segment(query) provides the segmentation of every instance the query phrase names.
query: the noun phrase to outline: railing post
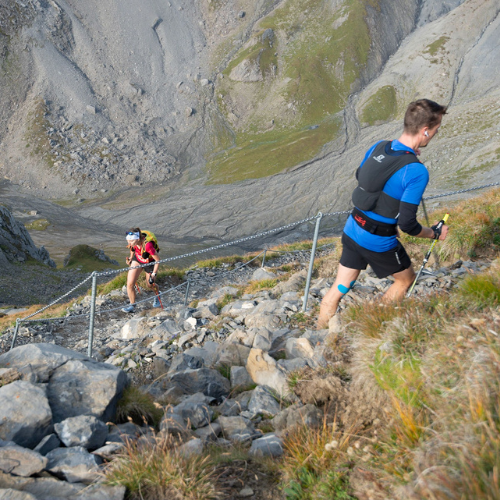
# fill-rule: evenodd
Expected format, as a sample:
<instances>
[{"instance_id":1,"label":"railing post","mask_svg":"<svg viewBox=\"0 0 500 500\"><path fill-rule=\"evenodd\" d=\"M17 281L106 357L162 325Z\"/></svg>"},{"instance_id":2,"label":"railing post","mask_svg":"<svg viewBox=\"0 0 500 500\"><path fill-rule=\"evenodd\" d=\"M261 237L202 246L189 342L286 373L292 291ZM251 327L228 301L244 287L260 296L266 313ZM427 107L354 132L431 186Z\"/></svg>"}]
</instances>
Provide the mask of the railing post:
<instances>
[{"instance_id":1,"label":"railing post","mask_svg":"<svg viewBox=\"0 0 500 500\"><path fill-rule=\"evenodd\" d=\"M13 337L10 350L12 350L14 347L17 337L19 329L20 324L20 320L21 319L17 318Z\"/></svg>"},{"instance_id":2,"label":"railing post","mask_svg":"<svg viewBox=\"0 0 500 500\"><path fill-rule=\"evenodd\" d=\"M266 253L267 249L264 249L263 254L263 256L261 268L264 268L265 263Z\"/></svg>"},{"instance_id":3,"label":"railing post","mask_svg":"<svg viewBox=\"0 0 500 500\"><path fill-rule=\"evenodd\" d=\"M190 282L188 279L187 284L186 291L185 295L184 306L187 306L188 296L189 294Z\"/></svg>"},{"instance_id":4,"label":"railing post","mask_svg":"<svg viewBox=\"0 0 500 500\"><path fill-rule=\"evenodd\" d=\"M310 285L312 275L316 249L320 225L322 217L323 216L321 212L318 212L315 229L312 248L311 250L311 254L309 267L304 294L302 312L305 312L307 308L307 304Z\"/></svg>"},{"instance_id":5,"label":"railing post","mask_svg":"<svg viewBox=\"0 0 500 500\"><path fill-rule=\"evenodd\" d=\"M92 355L92 350L94 330L95 307L96 297L96 293L97 273L94 271L92 274L92 291L90 309L89 331L88 346L88 356L91 357Z\"/></svg>"}]
</instances>

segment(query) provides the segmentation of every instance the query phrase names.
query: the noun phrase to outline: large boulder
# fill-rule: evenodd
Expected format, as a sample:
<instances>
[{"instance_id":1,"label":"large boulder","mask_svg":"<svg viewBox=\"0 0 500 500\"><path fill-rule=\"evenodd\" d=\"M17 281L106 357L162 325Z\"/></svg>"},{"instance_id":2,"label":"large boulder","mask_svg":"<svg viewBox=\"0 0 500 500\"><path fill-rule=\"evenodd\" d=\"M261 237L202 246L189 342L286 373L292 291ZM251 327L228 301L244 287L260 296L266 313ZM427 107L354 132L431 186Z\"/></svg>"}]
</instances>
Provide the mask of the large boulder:
<instances>
[{"instance_id":1,"label":"large boulder","mask_svg":"<svg viewBox=\"0 0 500 500\"><path fill-rule=\"evenodd\" d=\"M127 383L127 376L123 371L108 364L99 363L88 358L83 360L79 359L72 359L57 369L53 374L50 380L47 391L49 400L52 410L54 422L61 422L67 418L82 415L93 415L105 422L113 420L116 412L116 405Z\"/></svg>"},{"instance_id":2,"label":"large boulder","mask_svg":"<svg viewBox=\"0 0 500 500\"><path fill-rule=\"evenodd\" d=\"M16 381L0 388L0 440L12 441L21 446L28 448L33 448L48 434L52 433L53 429L52 411L43 388L24 381Z\"/></svg>"},{"instance_id":3,"label":"large boulder","mask_svg":"<svg viewBox=\"0 0 500 500\"><path fill-rule=\"evenodd\" d=\"M21 371L28 366L36 376L38 382L48 382L50 377L55 370L71 359L91 359L85 355L54 344L40 343L35 344L30 344L17 347L6 353L0 355L0 367L5 368L15 368Z\"/></svg>"}]
</instances>

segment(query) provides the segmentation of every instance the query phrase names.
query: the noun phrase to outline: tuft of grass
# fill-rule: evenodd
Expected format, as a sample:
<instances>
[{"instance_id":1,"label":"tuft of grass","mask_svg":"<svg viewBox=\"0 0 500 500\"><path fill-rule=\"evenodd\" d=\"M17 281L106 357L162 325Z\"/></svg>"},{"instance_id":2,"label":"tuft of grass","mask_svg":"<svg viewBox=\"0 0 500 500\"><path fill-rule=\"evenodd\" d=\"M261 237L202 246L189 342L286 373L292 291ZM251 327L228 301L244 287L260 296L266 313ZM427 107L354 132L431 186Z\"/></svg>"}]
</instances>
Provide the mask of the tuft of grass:
<instances>
[{"instance_id":1,"label":"tuft of grass","mask_svg":"<svg viewBox=\"0 0 500 500\"><path fill-rule=\"evenodd\" d=\"M261 290L266 290L274 288L277 285L278 281L277 279L266 279L258 281L250 281L246 288L244 289L244 293L251 294Z\"/></svg>"},{"instance_id":2,"label":"tuft of grass","mask_svg":"<svg viewBox=\"0 0 500 500\"><path fill-rule=\"evenodd\" d=\"M175 448L176 442L168 438L157 438L151 445L144 444L138 445L131 442L126 443L125 452L109 463L105 471L105 482L110 485L120 485L127 487L128 497L132 500L182 499L189 500L205 500L221 498L221 493L215 485L214 467L209 457L196 455L188 457L176 453Z\"/></svg>"},{"instance_id":3,"label":"tuft of grass","mask_svg":"<svg viewBox=\"0 0 500 500\"><path fill-rule=\"evenodd\" d=\"M231 369L231 365L223 363L224 364L221 364L217 365L216 369L221 375L229 380L230 380Z\"/></svg>"},{"instance_id":4,"label":"tuft of grass","mask_svg":"<svg viewBox=\"0 0 500 500\"><path fill-rule=\"evenodd\" d=\"M117 408L116 419L118 423L124 423L130 420L139 425L147 424L152 425L157 425L161 419L164 413L163 408L159 407L154 401L153 397L134 386L129 386L124 390L121 398L118 403Z\"/></svg>"},{"instance_id":5,"label":"tuft of grass","mask_svg":"<svg viewBox=\"0 0 500 500\"><path fill-rule=\"evenodd\" d=\"M328 424L325 417L322 425L318 428L307 426L301 426L293 428L284 439L284 455L280 466L283 476L283 491L287 500L313 500L321 498L332 498L344 500L352 500L356 498L350 494L349 481L349 470L346 466L348 461L347 451L352 433L338 431L336 422Z\"/></svg>"},{"instance_id":6,"label":"tuft of grass","mask_svg":"<svg viewBox=\"0 0 500 500\"><path fill-rule=\"evenodd\" d=\"M469 276L460 284L457 295L461 302L469 308L473 307L482 310L487 308L498 307L500 304L500 277L492 273Z\"/></svg>"}]
</instances>

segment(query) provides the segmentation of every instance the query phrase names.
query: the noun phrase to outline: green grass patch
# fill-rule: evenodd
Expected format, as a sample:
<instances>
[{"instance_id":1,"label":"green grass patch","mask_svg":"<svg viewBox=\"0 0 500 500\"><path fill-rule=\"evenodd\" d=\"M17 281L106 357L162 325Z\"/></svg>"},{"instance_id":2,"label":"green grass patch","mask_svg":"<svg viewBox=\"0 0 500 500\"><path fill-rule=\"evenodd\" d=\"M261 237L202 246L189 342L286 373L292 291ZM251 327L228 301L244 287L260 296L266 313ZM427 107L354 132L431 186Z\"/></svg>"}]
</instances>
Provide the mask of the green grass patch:
<instances>
[{"instance_id":1,"label":"green grass patch","mask_svg":"<svg viewBox=\"0 0 500 500\"><path fill-rule=\"evenodd\" d=\"M364 106L360 114L361 122L371 126L378 122L384 122L393 119L397 113L397 98L395 88L392 86L388 85L378 89L377 92L370 97Z\"/></svg>"},{"instance_id":2,"label":"green grass patch","mask_svg":"<svg viewBox=\"0 0 500 500\"><path fill-rule=\"evenodd\" d=\"M434 57L435 56L441 51L443 50L446 44L446 43L450 38L446 36L442 36L436 40L432 43L428 45L424 52L429 54Z\"/></svg>"},{"instance_id":3,"label":"green grass patch","mask_svg":"<svg viewBox=\"0 0 500 500\"><path fill-rule=\"evenodd\" d=\"M50 222L46 219L38 219L24 225L27 230L29 230L44 231L50 224Z\"/></svg>"},{"instance_id":4,"label":"green grass patch","mask_svg":"<svg viewBox=\"0 0 500 500\"><path fill-rule=\"evenodd\" d=\"M157 425L163 416L164 413L163 408L156 406L153 397L149 394L142 391L138 388L134 386L129 386L124 390L121 398L118 403L117 408L116 419L117 423L125 423L131 420L138 425Z\"/></svg>"},{"instance_id":5,"label":"green grass patch","mask_svg":"<svg viewBox=\"0 0 500 500\"><path fill-rule=\"evenodd\" d=\"M122 287L126 285L127 281L127 272L123 272L108 282L97 286L97 295L104 295L108 294L112 291L118 289L122 289Z\"/></svg>"},{"instance_id":6,"label":"green grass patch","mask_svg":"<svg viewBox=\"0 0 500 500\"><path fill-rule=\"evenodd\" d=\"M68 258L65 261L65 269L73 269L77 268L83 272L87 272L100 271L112 268L118 268L119 266L100 260L96 255L98 250L85 244L81 244L74 247L70 250Z\"/></svg>"},{"instance_id":7,"label":"green grass patch","mask_svg":"<svg viewBox=\"0 0 500 500\"><path fill-rule=\"evenodd\" d=\"M340 119L333 119L322 122L315 130L308 127L298 130L274 130L270 132L238 134L235 146L211 158L207 163L207 168L210 175L209 184L227 184L249 179L258 178L272 175L312 158L319 153L324 144L334 138L341 125Z\"/></svg>"}]
</instances>

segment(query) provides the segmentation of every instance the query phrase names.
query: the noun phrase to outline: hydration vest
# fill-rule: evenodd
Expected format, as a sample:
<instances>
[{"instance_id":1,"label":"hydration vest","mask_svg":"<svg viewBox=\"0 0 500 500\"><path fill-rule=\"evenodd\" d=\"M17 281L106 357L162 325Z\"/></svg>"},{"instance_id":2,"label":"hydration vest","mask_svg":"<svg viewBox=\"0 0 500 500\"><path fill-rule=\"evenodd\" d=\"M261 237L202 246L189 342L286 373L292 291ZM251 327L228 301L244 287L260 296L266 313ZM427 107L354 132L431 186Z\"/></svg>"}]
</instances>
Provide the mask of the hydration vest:
<instances>
[{"instance_id":1,"label":"hydration vest","mask_svg":"<svg viewBox=\"0 0 500 500\"><path fill-rule=\"evenodd\" d=\"M399 214L399 210L400 200L394 198L382 191L387 181L398 171L407 165L413 163L421 163L417 158L415 154L407 151L394 151L391 146L391 141L381 141L375 148L371 155L356 172L356 178L358 181L358 185L353 192L352 199L354 206L363 211L370 211L375 213L384 217L395 219Z\"/></svg>"},{"instance_id":2,"label":"hydration vest","mask_svg":"<svg viewBox=\"0 0 500 500\"><path fill-rule=\"evenodd\" d=\"M156 236L152 232L145 230L141 230L141 236L145 238L142 246L141 253L141 257L144 259L148 259L150 255L146 250L145 252L145 246L147 242L152 242L156 252L159 252L160 250Z\"/></svg>"}]
</instances>

